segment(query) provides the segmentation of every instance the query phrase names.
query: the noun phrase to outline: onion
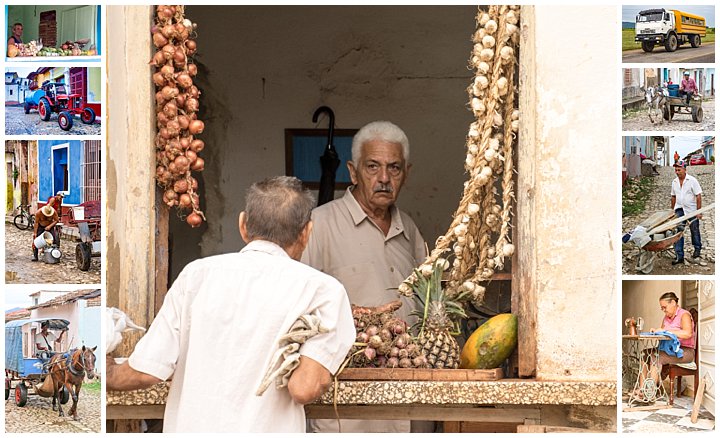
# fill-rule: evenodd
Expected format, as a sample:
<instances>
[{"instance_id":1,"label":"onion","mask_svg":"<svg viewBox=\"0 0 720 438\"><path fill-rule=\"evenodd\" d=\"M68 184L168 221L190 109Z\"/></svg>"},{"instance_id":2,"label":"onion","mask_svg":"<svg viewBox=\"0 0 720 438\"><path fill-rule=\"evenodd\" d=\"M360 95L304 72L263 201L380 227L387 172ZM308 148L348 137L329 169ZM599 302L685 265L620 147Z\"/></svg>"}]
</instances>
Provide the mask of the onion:
<instances>
[{"instance_id":1,"label":"onion","mask_svg":"<svg viewBox=\"0 0 720 438\"><path fill-rule=\"evenodd\" d=\"M202 121L198 120L194 120L190 122L188 131L193 135L199 134L203 132L204 128L204 124Z\"/></svg>"},{"instance_id":2,"label":"onion","mask_svg":"<svg viewBox=\"0 0 720 438\"><path fill-rule=\"evenodd\" d=\"M163 65L161 69L160 68L160 72L165 79L168 80L172 79L172 78L174 74L174 70L173 66L169 65ZM157 52L160 53L162 52Z\"/></svg>"},{"instance_id":3,"label":"onion","mask_svg":"<svg viewBox=\"0 0 720 438\"><path fill-rule=\"evenodd\" d=\"M188 170L190 165L190 160L189 162L188 158L183 155L179 155L174 159L174 163L175 163L179 171L184 172ZM183 192L178 190L178 192L182 193Z\"/></svg>"},{"instance_id":4,"label":"onion","mask_svg":"<svg viewBox=\"0 0 720 438\"><path fill-rule=\"evenodd\" d=\"M167 122L166 128L170 137L177 137L180 133L180 126L179 122L175 119L172 119Z\"/></svg>"},{"instance_id":5,"label":"onion","mask_svg":"<svg viewBox=\"0 0 720 438\"><path fill-rule=\"evenodd\" d=\"M193 212L194 213L189 214L187 218L186 217L186 222L193 228L200 226L202 222L202 218L197 213Z\"/></svg>"},{"instance_id":6,"label":"onion","mask_svg":"<svg viewBox=\"0 0 720 438\"><path fill-rule=\"evenodd\" d=\"M176 193L182 194L187 192L189 185L187 180L185 179L180 179L174 183L173 188Z\"/></svg>"},{"instance_id":7,"label":"onion","mask_svg":"<svg viewBox=\"0 0 720 438\"><path fill-rule=\"evenodd\" d=\"M157 120L158 128L160 128L165 127L169 119L168 118L163 112L159 112L158 114L157 112Z\"/></svg>"},{"instance_id":8,"label":"onion","mask_svg":"<svg viewBox=\"0 0 720 438\"><path fill-rule=\"evenodd\" d=\"M192 170L196 172L201 172L206 169L205 168L205 160L204 160L198 156L190 167L190 170ZM192 151L187 151L190 152Z\"/></svg>"},{"instance_id":9,"label":"onion","mask_svg":"<svg viewBox=\"0 0 720 438\"><path fill-rule=\"evenodd\" d=\"M372 348L368 347L364 350L364 354L367 359L371 361L375 359L376 355L376 350Z\"/></svg>"},{"instance_id":10,"label":"onion","mask_svg":"<svg viewBox=\"0 0 720 438\"><path fill-rule=\"evenodd\" d=\"M152 77L153 81L156 86L160 87L164 86L166 82L165 79L161 73L157 72L155 73L154 73Z\"/></svg>"},{"instance_id":11,"label":"onion","mask_svg":"<svg viewBox=\"0 0 720 438\"><path fill-rule=\"evenodd\" d=\"M198 158L197 154L193 151L191 150L187 150L184 155L187 157L191 164L195 162L196 158L197 160Z\"/></svg>"},{"instance_id":12,"label":"onion","mask_svg":"<svg viewBox=\"0 0 720 438\"><path fill-rule=\"evenodd\" d=\"M189 64L187 69L189 75L194 76L197 74L197 66L194 64Z\"/></svg>"},{"instance_id":13,"label":"onion","mask_svg":"<svg viewBox=\"0 0 720 438\"><path fill-rule=\"evenodd\" d=\"M173 60L176 64L180 64L184 65L186 61L186 56L182 49L176 49L173 56Z\"/></svg>"},{"instance_id":14,"label":"onion","mask_svg":"<svg viewBox=\"0 0 720 438\"><path fill-rule=\"evenodd\" d=\"M184 209L187 209L191 207L191 204L192 200L189 194L185 193L183 193L179 198L179 206Z\"/></svg>"},{"instance_id":15,"label":"onion","mask_svg":"<svg viewBox=\"0 0 720 438\"><path fill-rule=\"evenodd\" d=\"M190 144L190 149L197 153L203 150L205 145L204 146L204 141L203 141L199 139L194 139Z\"/></svg>"},{"instance_id":16,"label":"onion","mask_svg":"<svg viewBox=\"0 0 720 438\"><path fill-rule=\"evenodd\" d=\"M189 37L189 31L187 27L182 23L178 23L174 25L178 36L181 40L187 40Z\"/></svg>"},{"instance_id":17,"label":"onion","mask_svg":"<svg viewBox=\"0 0 720 438\"><path fill-rule=\"evenodd\" d=\"M196 191L198 188L198 182L193 176L189 177L190 182L190 186L193 191Z\"/></svg>"},{"instance_id":18,"label":"onion","mask_svg":"<svg viewBox=\"0 0 720 438\"><path fill-rule=\"evenodd\" d=\"M188 89L188 93L191 97L198 98L200 95L201 94L198 88L194 85Z\"/></svg>"},{"instance_id":19,"label":"onion","mask_svg":"<svg viewBox=\"0 0 720 438\"><path fill-rule=\"evenodd\" d=\"M187 99L185 103L184 107L187 112L197 112L199 109L199 103L198 99L194 98L190 97L192 98Z\"/></svg>"},{"instance_id":20,"label":"onion","mask_svg":"<svg viewBox=\"0 0 720 438\"><path fill-rule=\"evenodd\" d=\"M180 127L180 129L185 130L188 128L190 121L188 117L184 115L179 115L177 119ZM188 139L184 138L187 142L187 143L184 148L185 149L189 148L189 144L190 144Z\"/></svg>"},{"instance_id":21,"label":"onion","mask_svg":"<svg viewBox=\"0 0 720 438\"><path fill-rule=\"evenodd\" d=\"M184 93L180 93L175 99L175 101L178 107L183 107L185 106L186 96L188 96Z\"/></svg>"},{"instance_id":22,"label":"onion","mask_svg":"<svg viewBox=\"0 0 720 438\"><path fill-rule=\"evenodd\" d=\"M168 128L162 128L159 130L159 134L162 138L167 140L167 139L171 138L167 129Z\"/></svg>"},{"instance_id":23,"label":"onion","mask_svg":"<svg viewBox=\"0 0 720 438\"><path fill-rule=\"evenodd\" d=\"M399 365L399 361L397 357L391 357L387 359L386 366L388 368L397 368Z\"/></svg>"},{"instance_id":24,"label":"onion","mask_svg":"<svg viewBox=\"0 0 720 438\"><path fill-rule=\"evenodd\" d=\"M161 178L167 171L166 167L161 165L158 165L156 168L156 176L157 178Z\"/></svg>"},{"instance_id":25,"label":"onion","mask_svg":"<svg viewBox=\"0 0 720 438\"><path fill-rule=\"evenodd\" d=\"M195 41L190 39L189 38L186 42L185 40L185 46L190 54L194 54L197 49L197 46Z\"/></svg>"},{"instance_id":26,"label":"onion","mask_svg":"<svg viewBox=\"0 0 720 438\"><path fill-rule=\"evenodd\" d=\"M174 162L170 162L167 167L169 172L173 175L178 175L179 173L177 167Z\"/></svg>"},{"instance_id":27,"label":"onion","mask_svg":"<svg viewBox=\"0 0 720 438\"><path fill-rule=\"evenodd\" d=\"M176 78L177 83L183 88L186 89L190 88L193 84L192 78L191 78L189 74L185 73L180 73Z\"/></svg>"},{"instance_id":28,"label":"onion","mask_svg":"<svg viewBox=\"0 0 720 438\"><path fill-rule=\"evenodd\" d=\"M178 194L174 191L170 189L169 189L164 192L163 196L163 200L167 205L171 207L175 205L177 205Z\"/></svg>"},{"instance_id":29,"label":"onion","mask_svg":"<svg viewBox=\"0 0 720 438\"><path fill-rule=\"evenodd\" d=\"M173 59L176 50L174 45L170 44L166 44L162 49L162 54L166 60L170 60Z\"/></svg>"},{"instance_id":30,"label":"onion","mask_svg":"<svg viewBox=\"0 0 720 438\"><path fill-rule=\"evenodd\" d=\"M152 35L154 45L158 48L160 48L168 44L168 40L162 33L158 32L157 32Z\"/></svg>"},{"instance_id":31,"label":"onion","mask_svg":"<svg viewBox=\"0 0 720 438\"><path fill-rule=\"evenodd\" d=\"M171 24L168 24L160 28L160 32L161 32L163 36L169 40L176 36L176 31L175 27Z\"/></svg>"},{"instance_id":32,"label":"onion","mask_svg":"<svg viewBox=\"0 0 720 438\"><path fill-rule=\"evenodd\" d=\"M169 86L164 86L161 91L163 96L163 97L167 100L173 99L179 95L179 91L178 88Z\"/></svg>"},{"instance_id":33,"label":"onion","mask_svg":"<svg viewBox=\"0 0 720 438\"><path fill-rule=\"evenodd\" d=\"M151 64L157 67L164 65L166 63L166 59L163 53L164 52L159 51L154 54L152 59L150 63Z\"/></svg>"},{"instance_id":34,"label":"onion","mask_svg":"<svg viewBox=\"0 0 720 438\"><path fill-rule=\"evenodd\" d=\"M364 332L360 332L360 334L359 332L356 339L358 341L356 342L367 343L369 339L369 336Z\"/></svg>"},{"instance_id":35,"label":"onion","mask_svg":"<svg viewBox=\"0 0 720 438\"><path fill-rule=\"evenodd\" d=\"M164 105L163 110L163 111L168 117L172 118L176 117L178 113L176 104L173 102L169 102Z\"/></svg>"},{"instance_id":36,"label":"onion","mask_svg":"<svg viewBox=\"0 0 720 438\"><path fill-rule=\"evenodd\" d=\"M158 17L161 21L165 21L169 20L173 17L174 13L173 9L167 6L161 5L157 7L157 13Z\"/></svg>"}]
</instances>

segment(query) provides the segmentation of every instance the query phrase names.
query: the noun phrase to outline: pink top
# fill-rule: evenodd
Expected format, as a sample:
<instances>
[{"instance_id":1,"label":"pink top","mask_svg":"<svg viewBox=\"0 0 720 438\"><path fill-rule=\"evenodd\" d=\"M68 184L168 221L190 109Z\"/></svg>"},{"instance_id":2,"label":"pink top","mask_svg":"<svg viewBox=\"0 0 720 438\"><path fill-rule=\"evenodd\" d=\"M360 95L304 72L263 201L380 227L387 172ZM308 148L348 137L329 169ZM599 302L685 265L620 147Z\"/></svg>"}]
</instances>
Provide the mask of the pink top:
<instances>
[{"instance_id":1,"label":"pink top","mask_svg":"<svg viewBox=\"0 0 720 438\"><path fill-rule=\"evenodd\" d=\"M695 80L693 78L689 78L688 80L683 79L681 82L681 90L688 92L697 92L698 90Z\"/></svg>"},{"instance_id":2,"label":"pink top","mask_svg":"<svg viewBox=\"0 0 720 438\"><path fill-rule=\"evenodd\" d=\"M662 325L663 329L667 329L682 330L682 322L681 322L683 314L688 314L690 313L686 310L679 307L676 313L672 318L664 317ZM687 339L680 339L680 345L683 347L695 348L696 329L694 321L692 321L692 316L690 315L693 327L692 326L693 333L692 337Z\"/></svg>"}]
</instances>

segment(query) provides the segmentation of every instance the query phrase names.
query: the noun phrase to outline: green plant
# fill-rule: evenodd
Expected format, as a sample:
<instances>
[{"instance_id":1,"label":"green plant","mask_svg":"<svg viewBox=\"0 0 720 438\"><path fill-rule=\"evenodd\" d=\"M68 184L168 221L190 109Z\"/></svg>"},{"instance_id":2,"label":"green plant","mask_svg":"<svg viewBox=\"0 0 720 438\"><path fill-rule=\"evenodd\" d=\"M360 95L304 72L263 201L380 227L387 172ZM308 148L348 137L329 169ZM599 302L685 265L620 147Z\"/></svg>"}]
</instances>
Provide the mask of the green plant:
<instances>
[{"instance_id":1,"label":"green plant","mask_svg":"<svg viewBox=\"0 0 720 438\"><path fill-rule=\"evenodd\" d=\"M19 176L19 172L16 166L15 168L14 166L13 171L13 181L15 185L17 184L17 180Z\"/></svg>"},{"instance_id":2,"label":"green plant","mask_svg":"<svg viewBox=\"0 0 720 438\"><path fill-rule=\"evenodd\" d=\"M645 211L646 204L655 186L654 179L650 177L641 177L637 178L629 179L622 191L622 217L637 215Z\"/></svg>"}]
</instances>

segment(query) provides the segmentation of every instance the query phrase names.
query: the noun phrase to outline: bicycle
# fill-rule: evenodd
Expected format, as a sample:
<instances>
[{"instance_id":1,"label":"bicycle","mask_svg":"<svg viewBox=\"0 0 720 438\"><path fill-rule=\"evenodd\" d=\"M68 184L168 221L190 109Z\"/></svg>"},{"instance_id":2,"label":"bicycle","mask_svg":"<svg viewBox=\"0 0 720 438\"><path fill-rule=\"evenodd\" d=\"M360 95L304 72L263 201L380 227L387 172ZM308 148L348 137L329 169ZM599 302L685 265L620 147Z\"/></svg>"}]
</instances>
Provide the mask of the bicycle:
<instances>
[{"instance_id":1,"label":"bicycle","mask_svg":"<svg viewBox=\"0 0 720 438\"><path fill-rule=\"evenodd\" d=\"M26 230L34 226L34 215L31 214L29 210L31 205L22 205L18 207L21 212L14 217L14 224L18 229L22 230Z\"/></svg>"}]
</instances>

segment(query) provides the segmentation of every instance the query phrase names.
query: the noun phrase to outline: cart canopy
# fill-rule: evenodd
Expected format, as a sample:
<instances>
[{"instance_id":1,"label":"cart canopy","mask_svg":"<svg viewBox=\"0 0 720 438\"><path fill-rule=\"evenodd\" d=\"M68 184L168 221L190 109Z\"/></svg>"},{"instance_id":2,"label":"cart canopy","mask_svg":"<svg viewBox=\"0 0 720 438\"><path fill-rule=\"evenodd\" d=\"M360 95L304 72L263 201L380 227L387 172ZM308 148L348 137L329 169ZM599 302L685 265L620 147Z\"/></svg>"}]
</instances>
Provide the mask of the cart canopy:
<instances>
[{"instance_id":1,"label":"cart canopy","mask_svg":"<svg viewBox=\"0 0 720 438\"><path fill-rule=\"evenodd\" d=\"M24 367L22 341L23 341L22 330L23 326L33 323L40 323L45 321L49 321L49 328L53 330L62 330L67 329L69 325L69 321L59 318L34 318L32 319L26 319L11 321L5 324L5 368L20 373L24 373Z\"/></svg>"}]
</instances>

